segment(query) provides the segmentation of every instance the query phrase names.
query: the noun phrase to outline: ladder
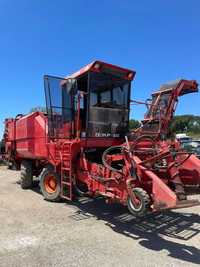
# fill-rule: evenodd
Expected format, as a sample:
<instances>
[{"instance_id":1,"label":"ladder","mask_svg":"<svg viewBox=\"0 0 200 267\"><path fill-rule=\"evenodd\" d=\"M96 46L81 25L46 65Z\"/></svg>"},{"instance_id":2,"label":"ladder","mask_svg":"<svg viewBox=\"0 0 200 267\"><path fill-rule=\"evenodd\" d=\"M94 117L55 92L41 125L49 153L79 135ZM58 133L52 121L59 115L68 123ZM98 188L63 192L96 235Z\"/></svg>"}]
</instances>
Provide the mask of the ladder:
<instances>
[{"instance_id":1,"label":"ladder","mask_svg":"<svg viewBox=\"0 0 200 267\"><path fill-rule=\"evenodd\" d=\"M72 172L72 155L71 151L72 143L70 142L65 142L64 144L63 142L62 148L60 153L61 165L61 197L67 200L72 200L73 196L72 187L73 189Z\"/></svg>"}]
</instances>

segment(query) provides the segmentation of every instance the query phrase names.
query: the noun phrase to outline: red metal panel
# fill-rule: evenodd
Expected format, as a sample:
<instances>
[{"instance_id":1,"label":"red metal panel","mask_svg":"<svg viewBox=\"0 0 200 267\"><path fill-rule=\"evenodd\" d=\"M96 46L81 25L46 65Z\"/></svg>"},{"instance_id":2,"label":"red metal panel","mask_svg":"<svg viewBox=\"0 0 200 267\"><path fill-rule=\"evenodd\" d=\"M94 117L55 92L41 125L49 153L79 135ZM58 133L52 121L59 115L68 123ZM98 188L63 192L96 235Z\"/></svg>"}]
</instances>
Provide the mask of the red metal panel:
<instances>
[{"instance_id":1,"label":"red metal panel","mask_svg":"<svg viewBox=\"0 0 200 267\"><path fill-rule=\"evenodd\" d=\"M191 155L180 167L180 175L182 180L184 184L189 185L200 185L200 161L195 155Z\"/></svg>"},{"instance_id":2,"label":"red metal panel","mask_svg":"<svg viewBox=\"0 0 200 267\"><path fill-rule=\"evenodd\" d=\"M46 139L47 138L46 133L46 120L45 116L41 113L37 112L30 114L19 119L16 123L16 150L19 156L25 158L46 158L47 156Z\"/></svg>"},{"instance_id":3,"label":"red metal panel","mask_svg":"<svg viewBox=\"0 0 200 267\"><path fill-rule=\"evenodd\" d=\"M14 140L14 119L6 119L5 122L5 127L7 135L7 140L11 141Z\"/></svg>"}]
</instances>

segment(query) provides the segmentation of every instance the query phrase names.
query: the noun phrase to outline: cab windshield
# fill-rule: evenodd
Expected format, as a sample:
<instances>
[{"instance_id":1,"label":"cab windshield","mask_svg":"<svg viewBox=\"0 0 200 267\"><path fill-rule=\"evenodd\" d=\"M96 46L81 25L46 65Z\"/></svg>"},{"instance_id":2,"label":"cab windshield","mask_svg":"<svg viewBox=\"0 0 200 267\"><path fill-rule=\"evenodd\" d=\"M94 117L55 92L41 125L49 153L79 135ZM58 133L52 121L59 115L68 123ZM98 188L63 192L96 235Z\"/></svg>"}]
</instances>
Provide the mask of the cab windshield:
<instances>
[{"instance_id":1,"label":"cab windshield","mask_svg":"<svg viewBox=\"0 0 200 267\"><path fill-rule=\"evenodd\" d=\"M130 81L125 80L119 77L106 73L90 73L90 85L89 124L88 128L90 137L119 137L123 135L128 131L129 109Z\"/></svg>"},{"instance_id":2,"label":"cab windshield","mask_svg":"<svg viewBox=\"0 0 200 267\"><path fill-rule=\"evenodd\" d=\"M90 90L91 94L90 95L90 105L94 107L115 108L128 108L128 102L129 86L130 82L128 81L121 80L113 77L108 77L111 75L99 74L93 74L92 76Z\"/></svg>"}]
</instances>

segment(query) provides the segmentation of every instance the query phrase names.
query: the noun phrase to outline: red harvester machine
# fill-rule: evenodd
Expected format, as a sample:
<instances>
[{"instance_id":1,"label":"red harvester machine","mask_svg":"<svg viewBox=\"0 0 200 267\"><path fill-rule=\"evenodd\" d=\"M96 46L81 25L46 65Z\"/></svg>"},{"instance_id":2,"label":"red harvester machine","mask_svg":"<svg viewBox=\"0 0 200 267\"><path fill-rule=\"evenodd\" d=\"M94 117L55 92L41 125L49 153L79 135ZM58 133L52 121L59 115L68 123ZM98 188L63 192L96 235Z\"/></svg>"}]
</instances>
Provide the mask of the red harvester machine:
<instances>
[{"instance_id":1,"label":"red harvester machine","mask_svg":"<svg viewBox=\"0 0 200 267\"><path fill-rule=\"evenodd\" d=\"M47 110L47 115L40 112L32 113L26 116L19 115L14 119L6 119L5 124L5 132L4 137L7 159L14 162L21 170L21 187L24 189L32 187L33 176L39 176L41 190L46 200L56 201L61 198L72 200L75 192L82 195L97 196L103 196L108 203L117 202L127 206L131 213L137 216L142 216L151 211L157 211L172 208L188 207L200 204L197 200L187 200L188 188L192 187L199 191L200 183L200 161L194 156L183 151L177 142L169 141L167 137L170 122L173 116L178 99L182 95L198 91L196 81L181 80L173 84L164 86L157 92L152 95L152 100L147 102L148 111L143 121L142 126L133 133L129 133L129 119L131 82L135 75L133 71L99 61L95 61L67 78L44 76L44 81Z\"/></svg>"}]
</instances>

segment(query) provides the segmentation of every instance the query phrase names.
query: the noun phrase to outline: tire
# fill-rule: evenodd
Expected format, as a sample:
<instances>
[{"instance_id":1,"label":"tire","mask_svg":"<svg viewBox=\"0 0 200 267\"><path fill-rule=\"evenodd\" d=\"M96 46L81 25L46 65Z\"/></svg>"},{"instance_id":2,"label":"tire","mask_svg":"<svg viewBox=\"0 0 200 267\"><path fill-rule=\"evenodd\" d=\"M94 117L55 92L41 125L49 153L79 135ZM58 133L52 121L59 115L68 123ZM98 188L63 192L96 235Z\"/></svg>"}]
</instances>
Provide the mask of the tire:
<instances>
[{"instance_id":1,"label":"tire","mask_svg":"<svg viewBox=\"0 0 200 267\"><path fill-rule=\"evenodd\" d=\"M128 197L127 202L128 209L132 215L139 217L142 217L146 215L150 209L150 198L147 192L141 188L134 188L133 191L137 198L140 202L138 206L135 206L132 201L130 196Z\"/></svg>"},{"instance_id":2,"label":"tire","mask_svg":"<svg viewBox=\"0 0 200 267\"><path fill-rule=\"evenodd\" d=\"M21 188L24 189L28 189L32 187L33 181L32 166L32 162L28 160L23 160L21 163L21 175L20 180Z\"/></svg>"},{"instance_id":3,"label":"tire","mask_svg":"<svg viewBox=\"0 0 200 267\"><path fill-rule=\"evenodd\" d=\"M60 201L61 197L60 195L61 193L60 176L50 168L44 168L39 177L40 183L40 188L45 200L56 202Z\"/></svg>"}]
</instances>

